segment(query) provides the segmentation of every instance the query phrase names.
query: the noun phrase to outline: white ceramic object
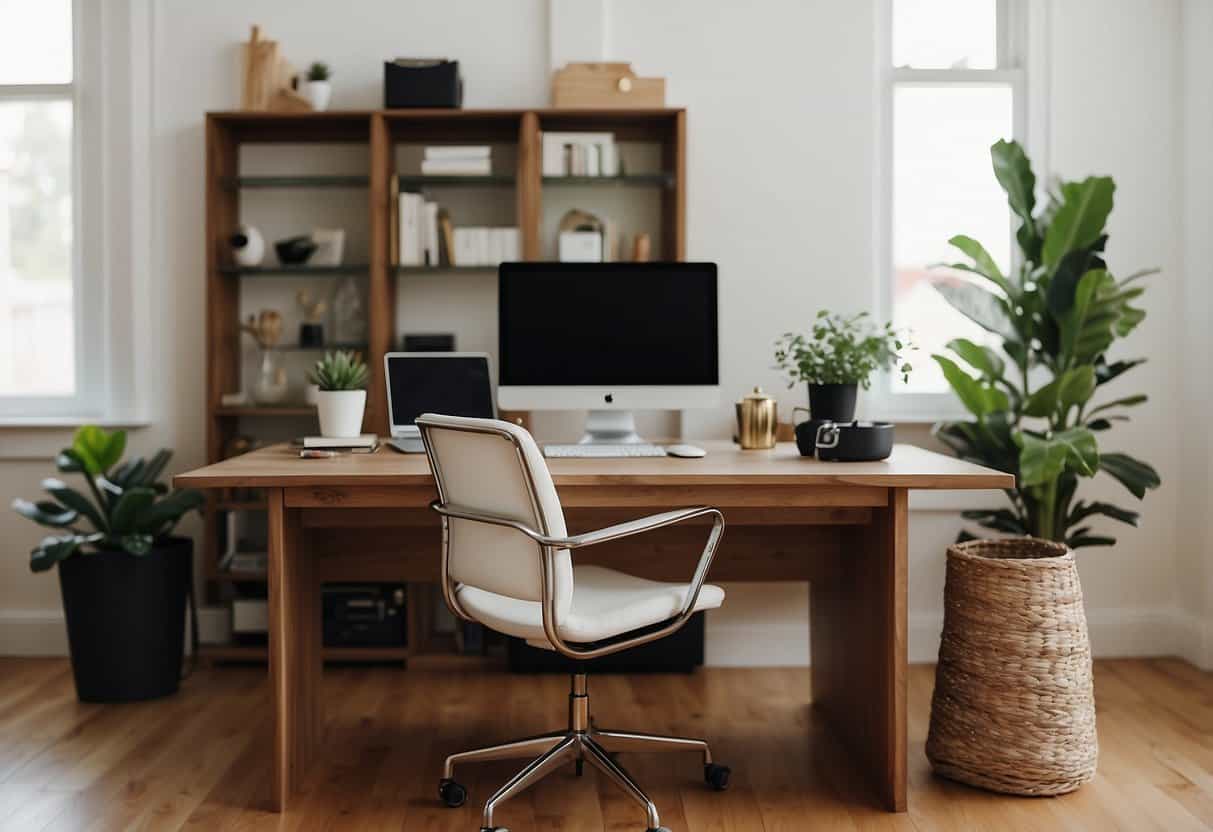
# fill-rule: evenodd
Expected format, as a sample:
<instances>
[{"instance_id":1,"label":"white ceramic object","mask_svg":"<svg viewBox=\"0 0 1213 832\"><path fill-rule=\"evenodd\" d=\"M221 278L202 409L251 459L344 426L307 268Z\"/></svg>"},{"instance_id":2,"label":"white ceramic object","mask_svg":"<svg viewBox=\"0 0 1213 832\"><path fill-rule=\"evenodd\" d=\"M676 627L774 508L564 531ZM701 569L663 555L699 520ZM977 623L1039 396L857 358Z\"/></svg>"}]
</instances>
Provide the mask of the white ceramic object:
<instances>
[{"instance_id":1,"label":"white ceramic object","mask_svg":"<svg viewBox=\"0 0 1213 832\"><path fill-rule=\"evenodd\" d=\"M262 263L265 252L265 241L259 230L254 227L243 224L228 238L236 265L243 267L256 267Z\"/></svg>"},{"instance_id":2,"label":"white ceramic object","mask_svg":"<svg viewBox=\"0 0 1213 832\"><path fill-rule=\"evenodd\" d=\"M330 81L303 81L301 93L309 102L314 110L319 112L327 110L330 101L332 89Z\"/></svg>"},{"instance_id":3,"label":"white ceramic object","mask_svg":"<svg viewBox=\"0 0 1213 832\"><path fill-rule=\"evenodd\" d=\"M318 247L309 260L309 264L315 266L327 266L334 267L342 264L344 250L345 234L344 229L328 229L318 228L311 231L311 239Z\"/></svg>"},{"instance_id":4,"label":"white ceramic object","mask_svg":"<svg viewBox=\"0 0 1213 832\"><path fill-rule=\"evenodd\" d=\"M317 392L317 404L320 432L323 437L355 437L360 436L367 394L365 390L322 391Z\"/></svg>"}]
</instances>

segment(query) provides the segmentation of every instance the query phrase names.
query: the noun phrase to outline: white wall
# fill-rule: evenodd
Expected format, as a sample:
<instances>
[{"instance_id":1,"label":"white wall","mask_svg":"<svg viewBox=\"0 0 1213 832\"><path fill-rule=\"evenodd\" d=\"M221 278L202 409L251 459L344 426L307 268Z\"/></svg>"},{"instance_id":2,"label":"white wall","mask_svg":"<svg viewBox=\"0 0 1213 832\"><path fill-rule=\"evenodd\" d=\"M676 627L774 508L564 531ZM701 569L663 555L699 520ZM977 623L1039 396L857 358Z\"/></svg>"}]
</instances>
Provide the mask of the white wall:
<instances>
[{"instance_id":1,"label":"white wall","mask_svg":"<svg viewBox=\"0 0 1213 832\"><path fill-rule=\"evenodd\" d=\"M451 55L462 60L468 106L543 106L552 59L630 59L639 73L668 77L668 102L689 109L688 255L720 263L722 382L727 400L760 383L790 408L803 394L786 390L770 367L770 341L779 332L804 326L818 308L866 309L873 293L874 6L872 2L703 3L692 0L560 0L556 19L542 1L429 3L352 0L339 8L264 0L228 5L162 1L154 6L155 83L154 138L157 304L162 335L150 348L163 356L156 426L137 437L140 445L174 444L183 468L203 459L203 280L202 113L238 105L238 44L255 21L300 64L319 57L333 65L336 108L378 107L383 57L407 54ZM1213 134L1213 123L1185 124L1185 116L1209 100L1207 85L1179 89L1194 74L1208 80L1209 21L1198 32L1181 17L1181 0L1070 0L1049 7L1049 160L1066 177L1107 172L1119 182L1110 253L1115 270L1158 264L1166 271L1145 296L1150 315L1128 351L1153 357L1121 387L1149 392L1154 401L1132 426L1116 431L1116 444L1157 464L1165 483L1145 504L1142 529L1116 529L1122 542L1114 550L1086 550L1080 560L1095 648L1101 655L1192 652L1210 612L1209 536L1196 522L1212 457L1205 437L1202 459L1179 453L1180 412L1202 413L1209 389L1181 383L1182 373L1207 368L1209 292L1203 281L1186 281L1182 264L1211 262L1181 230L1200 210L1207 229L1209 188L1184 190ZM709 661L804 662L807 658L807 590L801 585L732 585L728 605L709 620ZM942 615L943 550L958 528L956 505L981 505L981 495L914 497L910 579L911 657L932 658ZM21 649L32 629L5 624L19 610L53 624L58 594L52 578L27 575L22 554L37 533L4 514L0 526L0 652ZM0 463L0 499L31 492L46 463ZM730 406L683 419L690 436L728 436ZM1206 351L1181 366L1176 323ZM925 426L903 426L902 440L930 443ZM1183 4L1184 14L1210 15L1196 0ZM1110 482L1095 489L1122 500ZM1091 19L1100 20L1099 37L1090 37ZM1181 46L1199 55L1181 63Z\"/></svg>"}]
</instances>

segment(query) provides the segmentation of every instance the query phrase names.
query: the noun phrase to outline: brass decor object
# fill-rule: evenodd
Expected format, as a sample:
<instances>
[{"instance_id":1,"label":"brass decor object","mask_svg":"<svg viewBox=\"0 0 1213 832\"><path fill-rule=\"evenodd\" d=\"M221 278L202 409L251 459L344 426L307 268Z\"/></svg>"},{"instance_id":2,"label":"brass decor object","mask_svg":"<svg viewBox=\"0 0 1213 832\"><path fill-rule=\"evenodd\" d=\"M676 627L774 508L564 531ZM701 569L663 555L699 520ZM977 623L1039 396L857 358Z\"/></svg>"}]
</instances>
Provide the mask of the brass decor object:
<instances>
[{"instance_id":1,"label":"brass decor object","mask_svg":"<svg viewBox=\"0 0 1213 832\"><path fill-rule=\"evenodd\" d=\"M1020 795L1054 795L1073 791L1094 777L1098 754L1090 647L1074 553L1063 544L1032 538L969 541L948 547L944 622L925 752L937 775L998 792Z\"/></svg>"},{"instance_id":2,"label":"brass decor object","mask_svg":"<svg viewBox=\"0 0 1213 832\"><path fill-rule=\"evenodd\" d=\"M763 393L761 387L755 386L752 392L736 403L737 433L737 441L742 449L769 449L775 447L778 427L777 416L777 404L775 399Z\"/></svg>"}]
</instances>

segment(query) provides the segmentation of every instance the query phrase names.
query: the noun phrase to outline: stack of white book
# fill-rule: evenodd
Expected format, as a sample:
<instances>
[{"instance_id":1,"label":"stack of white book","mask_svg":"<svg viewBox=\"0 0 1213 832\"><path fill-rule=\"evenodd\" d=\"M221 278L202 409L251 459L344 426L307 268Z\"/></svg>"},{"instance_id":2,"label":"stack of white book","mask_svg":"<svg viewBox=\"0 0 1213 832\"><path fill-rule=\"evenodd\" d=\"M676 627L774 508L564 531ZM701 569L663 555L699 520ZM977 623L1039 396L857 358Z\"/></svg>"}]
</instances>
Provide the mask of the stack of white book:
<instances>
[{"instance_id":1,"label":"stack of white book","mask_svg":"<svg viewBox=\"0 0 1213 832\"><path fill-rule=\"evenodd\" d=\"M487 146L438 146L425 148L421 169L423 175L462 176L488 176L491 172L491 148Z\"/></svg>"},{"instance_id":2,"label":"stack of white book","mask_svg":"<svg viewBox=\"0 0 1213 832\"><path fill-rule=\"evenodd\" d=\"M399 264L407 266L437 266L441 264L442 245L440 239L442 222L438 203L426 200L421 193L401 192L399 196L398 224Z\"/></svg>"},{"instance_id":3,"label":"stack of white book","mask_svg":"<svg viewBox=\"0 0 1213 832\"><path fill-rule=\"evenodd\" d=\"M517 227L469 227L453 229L453 250L452 265L463 266L496 266L503 262L511 262L520 260L520 233Z\"/></svg>"},{"instance_id":4,"label":"stack of white book","mask_svg":"<svg viewBox=\"0 0 1213 832\"><path fill-rule=\"evenodd\" d=\"M611 177L620 175L619 154L612 133L570 132L544 132L542 136L542 174L546 177L576 176Z\"/></svg>"}]
</instances>

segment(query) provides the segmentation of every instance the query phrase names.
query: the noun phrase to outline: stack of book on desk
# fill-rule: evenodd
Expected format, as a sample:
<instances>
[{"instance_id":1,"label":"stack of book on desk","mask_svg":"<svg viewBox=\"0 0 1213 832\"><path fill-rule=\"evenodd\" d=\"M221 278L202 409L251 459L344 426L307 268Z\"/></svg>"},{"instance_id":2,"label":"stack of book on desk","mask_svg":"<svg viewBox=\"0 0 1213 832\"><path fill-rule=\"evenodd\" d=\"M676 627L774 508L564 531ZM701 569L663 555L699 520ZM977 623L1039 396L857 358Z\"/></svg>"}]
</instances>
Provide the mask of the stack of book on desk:
<instances>
[{"instance_id":1,"label":"stack of book on desk","mask_svg":"<svg viewBox=\"0 0 1213 832\"><path fill-rule=\"evenodd\" d=\"M486 176L491 174L491 148L487 146L439 146L425 148L421 169L423 175L454 176Z\"/></svg>"},{"instance_id":2,"label":"stack of book on desk","mask_svg":"<svg viewBox=\"0 0 1213 832\"><path fill-rule=\"evenodd\" d=\"M308 436L302 438L301 443L302 447L306 449L342 451L357 453L369 453L374 451L379 445L377 434L372 433L354 437L342 437Z\"/></svg>"}]
</instances>

